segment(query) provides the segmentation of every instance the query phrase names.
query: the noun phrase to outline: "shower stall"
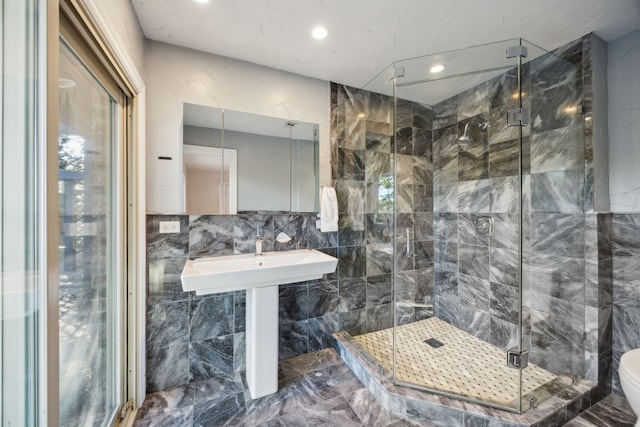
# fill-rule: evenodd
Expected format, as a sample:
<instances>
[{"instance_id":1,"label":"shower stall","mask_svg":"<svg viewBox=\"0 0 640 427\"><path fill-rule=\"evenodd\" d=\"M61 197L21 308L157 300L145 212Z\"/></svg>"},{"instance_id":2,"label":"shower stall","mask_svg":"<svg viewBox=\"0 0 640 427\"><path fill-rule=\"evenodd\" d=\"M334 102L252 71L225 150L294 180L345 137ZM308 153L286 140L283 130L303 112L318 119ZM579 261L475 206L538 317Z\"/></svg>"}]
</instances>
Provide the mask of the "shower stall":
<instances>
[{"instance_id":1,"label":"shower stall","mask_svg":"<svg viewBox=\"0 0 640 427\"><path fill-rule=\"evenodd\" d=\"M519 413L523 413L586 375L585 328L585 213L588 187L585 177L585 117L582 67L520 39L516 39L395 62L361 89L332 84L333 118L334 175L340 206L339 329L358 352L395 384Z\"/></svg>"}]
</instances>

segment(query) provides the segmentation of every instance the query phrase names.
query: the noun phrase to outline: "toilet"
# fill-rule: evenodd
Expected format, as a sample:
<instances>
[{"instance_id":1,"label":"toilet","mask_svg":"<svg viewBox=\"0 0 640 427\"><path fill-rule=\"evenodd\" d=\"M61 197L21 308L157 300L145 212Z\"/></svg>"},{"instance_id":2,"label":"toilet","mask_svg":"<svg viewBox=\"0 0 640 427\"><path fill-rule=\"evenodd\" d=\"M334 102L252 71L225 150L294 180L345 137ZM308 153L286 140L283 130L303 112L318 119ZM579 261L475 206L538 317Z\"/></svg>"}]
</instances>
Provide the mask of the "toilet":
<instances>
[{"instance_id":1,"label":"toilet","mask_svg":"<svg viewBox=\"0 0 640 427\"><path fill-rule=\"evenodd\" d=\"M620 382L626 398L634 412L638 416L638 420L635 425L636 427L640 427L640 348L629 351L623 354L620 360L619 371Z\"/></svg>"}]
</instances>

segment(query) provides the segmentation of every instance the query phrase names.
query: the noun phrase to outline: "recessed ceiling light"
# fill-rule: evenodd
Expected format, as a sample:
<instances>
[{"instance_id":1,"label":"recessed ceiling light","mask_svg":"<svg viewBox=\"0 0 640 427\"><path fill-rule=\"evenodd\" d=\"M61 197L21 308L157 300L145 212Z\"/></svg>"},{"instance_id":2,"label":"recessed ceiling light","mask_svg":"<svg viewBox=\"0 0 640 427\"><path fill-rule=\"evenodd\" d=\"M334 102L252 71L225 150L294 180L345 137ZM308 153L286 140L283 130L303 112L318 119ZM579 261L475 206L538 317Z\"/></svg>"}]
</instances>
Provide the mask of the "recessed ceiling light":
<instances>
[{"instance_id":1,"label":"recessed ceiling light","mask_svg":"<svg viewBox=\"0 0 640 427\"><path fill-rule=\"evenodd\" d=\"M442 64L436 64L430 68L430 72L433 73L438 73L442 71L443 71L444 67Z\"/></svg>"},{"instance_id":2,"label":"recessed ceiling light","mask_svg":"<svg viewBox=\"0 0 640 427\"><path fill-rule=\"evenodd\" d=\"M325 39L328 35L328 31L325 27L321 26L316 26L312 31L312 37L318 40L320 40Z\"/></svg>"},{"instance_id":3,"label":"recessed ceiling light","mask_svg":"<svg viewBox=\"0 0 640 427\"><path fill-rule=\"evenodd\" d=\"M209 2L209 0L194 0L195 2L204 4Z\"/></svg>"}]
</instances>

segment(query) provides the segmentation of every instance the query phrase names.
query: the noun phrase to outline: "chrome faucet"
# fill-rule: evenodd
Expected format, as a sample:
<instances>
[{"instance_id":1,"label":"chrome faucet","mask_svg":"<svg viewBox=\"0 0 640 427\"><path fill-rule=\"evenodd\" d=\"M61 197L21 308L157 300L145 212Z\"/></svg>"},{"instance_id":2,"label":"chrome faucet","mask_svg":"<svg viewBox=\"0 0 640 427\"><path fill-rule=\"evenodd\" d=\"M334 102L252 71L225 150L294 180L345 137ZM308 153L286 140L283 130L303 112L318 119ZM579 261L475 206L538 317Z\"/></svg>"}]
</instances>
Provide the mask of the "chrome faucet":
<instances>
[{"instance_id":1,"label":"chrome faucet","mask_svg":"<svg viewBox=\"0 0 640 427\"><path fill-rule=\"evenodd\" d=\"M261 256L263 255L262 250L263 239L260 233L260 226L256 224L256 250L255 255L257 256Z\"/></svg>"}]
</instances>

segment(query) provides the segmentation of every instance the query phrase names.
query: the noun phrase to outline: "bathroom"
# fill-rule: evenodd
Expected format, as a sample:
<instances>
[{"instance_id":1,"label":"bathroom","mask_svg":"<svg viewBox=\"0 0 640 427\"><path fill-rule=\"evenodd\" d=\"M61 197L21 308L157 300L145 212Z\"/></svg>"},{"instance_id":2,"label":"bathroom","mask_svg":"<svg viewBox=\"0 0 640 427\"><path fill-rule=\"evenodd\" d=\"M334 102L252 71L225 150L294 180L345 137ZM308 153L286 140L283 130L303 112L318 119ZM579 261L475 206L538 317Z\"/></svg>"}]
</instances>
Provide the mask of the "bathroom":
<instances>
[{"instance_id":1,"label":"bathroom","mask_svg":"<svg viewBox=\"0 0 640 427\"><path fill-rule=\"evenodd\" d=\"M637 141L639 30L605 41L587 30L559 45L548 45L551 55L525 40L452 46L473 57L490 48L485 69L479 59L465 61L466 72L424 82L411 76L416 64L409 59L378 63L357 87L157 41L142 33L135 15L145 2L132 1L97 7L113 25L144 82L143 156L138 166L146 208L138 217L139 283L135 325L140 325L133 366L138 425L302 424L301 415L311 424L372 425L633 425L635 418L624 399L618 371L622 354L640 346L640 305L635 258L640 255L640 212L636 204L638 175L628 141ZM257 208L238 205L238 213L206 214L184 211L183 142L198 131L185 120L188 105L280 118L315 125L312 208ZM247 297L243 291L201 296L183 291L180 275L188 259L255 252L258 237L265 252L311 248L339 259L337 270L318 279L281 285L278 292L278 348L280 392L257 400L247 397ZM506 389L516 390L504 400L473 394L483 377L467 378L464 392L439 382L447 369L421 379L404 378L400 354L415 354L399 332L435 319L462 332L464 341L498 350L502 363L510 350L520 347L509 363L524 363L554 377L549 386L526 389L527 370L508 368ZM321 187L335 187L338 200L338 232L322 232L317 225ZM505 111L522 107L532 112L526 126L507 126ZM442 85L450 89L436 99L419 99L420 88ZM518 55L506 60L503 51L522 42L529 50L518 66ZM377 334L391 333L395 342L376 354ZM292 159L261 159L266 168L280 169ZM177 224L173 232L160 231L167 223ZM438 49L419 52L423 56L443 51ZM472 85L463 78L478 77Z\"/></svg>"}]
</instances>

